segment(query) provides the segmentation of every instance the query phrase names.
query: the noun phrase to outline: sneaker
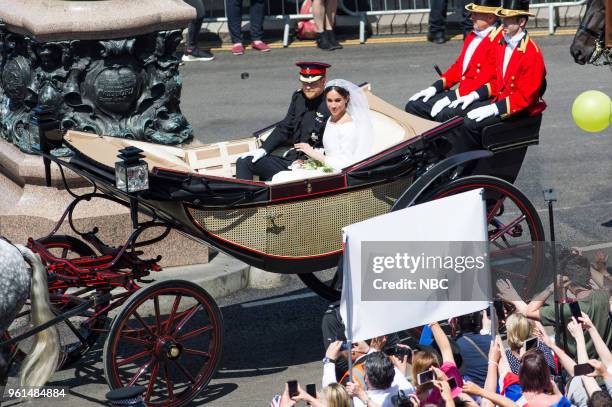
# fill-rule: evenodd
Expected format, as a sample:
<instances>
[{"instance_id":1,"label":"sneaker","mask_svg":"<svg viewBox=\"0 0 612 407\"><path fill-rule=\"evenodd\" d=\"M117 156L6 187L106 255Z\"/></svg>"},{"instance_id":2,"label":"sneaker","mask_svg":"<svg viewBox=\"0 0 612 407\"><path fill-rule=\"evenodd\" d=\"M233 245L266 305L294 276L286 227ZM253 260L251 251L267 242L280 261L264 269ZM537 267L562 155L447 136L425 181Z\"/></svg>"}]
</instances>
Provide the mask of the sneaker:
<instances>
[{"instance_id":1,"label":"sneaker","mask_svg":"<svg viewBox=\"0 0 612 407\"><path fill-rule=\"evenodd\" d=\"M263 52L269 52L270 50L270 48L265 42L261 41L253 41L252 46L253 49Z\"/></svg>"},{"instance_id":2,"label":"sneaker","mask_svg":"<svg viewBox=\"0 0 612 407\"><path fill-rule=\"evenodd\" d=\"M242 43L235 43L232 47L232 49L231 50L234 55L242 55L245 53L245 49Z\"/></svg>"},{"instance_id":3,"label":"sneaker","mask_svg":"<svg viewBox=\"0 0 612 407\"><path fill-rule=\"evenodd\" d=\"M191 61L211 61L214 59L214 55L209 51L206 51L196 48L193 49L186 49L182 57L182 61L186 62Z\"/></svg>"}]
</instances>

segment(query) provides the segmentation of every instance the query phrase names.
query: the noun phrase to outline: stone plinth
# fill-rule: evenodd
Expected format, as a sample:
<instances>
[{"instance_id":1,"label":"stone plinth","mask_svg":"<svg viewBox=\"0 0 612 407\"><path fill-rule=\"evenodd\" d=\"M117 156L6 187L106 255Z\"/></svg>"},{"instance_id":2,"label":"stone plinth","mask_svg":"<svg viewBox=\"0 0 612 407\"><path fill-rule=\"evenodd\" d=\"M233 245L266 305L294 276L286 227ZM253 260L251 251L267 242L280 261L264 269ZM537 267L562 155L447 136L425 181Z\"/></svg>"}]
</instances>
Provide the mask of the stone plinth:
<instances>
[{"instance_id":1,"label":"stone plinth","mask_svg":"<svg viewBox=\"0 0 612 407\"><path fill-rule=\"evenodd\" d=\"M195 9L181 0L149 0L145 1L125 0L74 1L56 0L2 0L0 16L9 31L33 38L40 42L72 40L104 40L131 37L157 31L166 31L186 27L191 20L195 18Z\"/></svg>"},{"instance_id":2,"label":"stone plinth","mask_svg":"<svg viewBox=\"0 0 612 407\"><path fill-rule=\"evenodd\" d=\"M38 238L48 234L62 215L72 198L59 182L59 172L56 165L52 164L54 187L44 187L44 174L42 158L22 153L14 146L0 140L0 235L4 236L16 243L25 243L28 237ZM100 228L99 238L110 244L117 245L124 243L131 232L131 223L128 209L124 207L105 200L99 199L80 203L74 213L75 226L82 232L89 231L96 225ZM146 257L153 258L157 255L163 255L161 263L164 267L200 264L208 262L208 247L198 243L176 232L172 232L168 237L154 245L143 248ZM83 179L73 174L68 174L69 181L79 194L91 192L91 188L84 187ZM58 233L75 235L66 223ZM163 231L160 229L151 231L157 233ZM150 234L142 238L154 237Z\"/></svg>"},{"instance_id":3,"label":"stone plinth","mask_svg":"<svg viewBox=\"0 0 612 407\"><path fill-rule=\"evenodd\" d=\"M166 144L178 144L190 141L193 136L191 126L180 111L181 82L178 71L179 61L175 54L182 37L182 30L195 15L195 9L180 0L151 0L144 2L128 0L73 1L55 0L2 0L0 19L4 21L4 27L0 27L0 121L0 137L12 142L25 152L31 152L32 145L38 144L38 131L30 122L33 107L41 107L55 113L63 129L81 130L109 136L121 137Z\"/></svg>"}]
</instances>

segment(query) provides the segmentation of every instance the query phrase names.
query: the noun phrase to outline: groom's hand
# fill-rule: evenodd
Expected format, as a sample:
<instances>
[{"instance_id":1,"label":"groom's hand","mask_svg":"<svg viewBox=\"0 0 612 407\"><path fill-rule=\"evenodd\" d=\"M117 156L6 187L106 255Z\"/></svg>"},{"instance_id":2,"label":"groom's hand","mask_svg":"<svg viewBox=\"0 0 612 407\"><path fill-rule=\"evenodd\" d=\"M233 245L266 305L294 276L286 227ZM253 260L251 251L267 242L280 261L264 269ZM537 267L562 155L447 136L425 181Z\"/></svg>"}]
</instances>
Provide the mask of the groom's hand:
<instances>
[{"instance_id":1,"label":"groom's hand","mask_svg":"<svg viewBox=\"0 0 612 407\"><path fill-rule=\"evenodd\" d=\"M250 151L244 154L238 158L243 159L247 157L252 157L252 163L254 163L263 157L267 154L266 150L262 148L260 148L253 151Z\"/></svg>"}]
</instances>

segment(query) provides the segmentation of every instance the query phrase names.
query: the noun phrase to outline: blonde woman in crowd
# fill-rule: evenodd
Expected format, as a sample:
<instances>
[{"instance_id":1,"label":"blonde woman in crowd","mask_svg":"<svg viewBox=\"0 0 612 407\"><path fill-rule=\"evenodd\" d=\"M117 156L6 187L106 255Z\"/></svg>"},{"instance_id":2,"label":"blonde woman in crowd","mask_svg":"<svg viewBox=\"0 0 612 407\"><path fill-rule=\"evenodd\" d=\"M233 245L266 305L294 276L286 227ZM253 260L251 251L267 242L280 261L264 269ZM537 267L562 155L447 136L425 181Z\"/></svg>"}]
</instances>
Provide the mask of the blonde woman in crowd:
<instances>
[{"instance_id":1,"label":"blonde woman in crowd","mask_svg":"<svg viewBox=\"0 0 612 407\"><path fill-rule=\"evenodd\" d=\"M518 374L520 366L520 360L522 353L526 351L524 346L528 339L536 338L536 331L535 323L520 313L514 313L507 318L506 324L508 345L510 349L505 350L512 372ZM552 350L543 342L538 339L532 339L537 341L535 348L539 349L543 354L548 365L552 372L556 372L556 366Z\"/></svg>"}]
</instances>

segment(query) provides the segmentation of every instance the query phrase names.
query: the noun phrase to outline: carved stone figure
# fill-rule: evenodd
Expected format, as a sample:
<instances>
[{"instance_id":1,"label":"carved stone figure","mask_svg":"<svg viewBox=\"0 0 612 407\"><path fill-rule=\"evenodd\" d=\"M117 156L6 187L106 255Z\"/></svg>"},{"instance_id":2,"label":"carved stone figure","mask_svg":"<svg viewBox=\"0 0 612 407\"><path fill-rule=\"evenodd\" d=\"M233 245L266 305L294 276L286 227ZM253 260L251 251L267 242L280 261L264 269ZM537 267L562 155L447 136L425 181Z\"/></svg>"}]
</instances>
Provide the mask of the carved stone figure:
<instances>
[{"instance_id":1,"label":"carved stone figure","mask_svg":"<svg viewBox=\"0 0 612 407\"><path fill-rule=\"evenodd\" d=\"M32 152L32 147L38 144L37 129L30 124L32 109L38 106L55 112L63 129L75 129L111 136L128 138L165 144L176 144L188 142L193 138L193 130L180 111L181 82L178 70L179 62L174 53L181 40L181 30L160 31L129 38L106 40L77 40L46 42L38 42L26 36L11 32L0 26L0 114L3 124L0 130L0 137L12 142L25 152ZM66 150L54 152L63 155Z\"/></svg>"}]
</instances>

